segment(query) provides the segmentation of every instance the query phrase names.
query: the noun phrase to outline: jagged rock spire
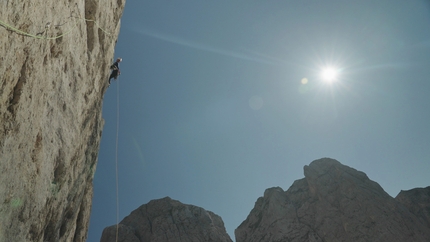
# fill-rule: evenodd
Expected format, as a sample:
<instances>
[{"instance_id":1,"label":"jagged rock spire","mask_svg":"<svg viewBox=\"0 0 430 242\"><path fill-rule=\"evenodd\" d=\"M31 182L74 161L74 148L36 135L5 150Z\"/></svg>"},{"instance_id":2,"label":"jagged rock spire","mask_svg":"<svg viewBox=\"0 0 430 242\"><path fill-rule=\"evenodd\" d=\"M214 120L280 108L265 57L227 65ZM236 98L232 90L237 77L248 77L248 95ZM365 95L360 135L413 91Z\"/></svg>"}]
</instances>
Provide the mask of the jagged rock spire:
<instances>
[{"instance_id":1,"label":"jagged rock spire","mask_svg":"<svg viewBox=\"0 0 430 242\"><path fill-rule=\"evenodd\" d=\"M262 197L258 198L254 208L243 223L235 230L236 242L267 241L414 241L430 241L430 228L422 221L426 218L419 218L400 203L390 196L375 182L370 180L364 173L344 165L333 159L324 158L313 162L308 166L304 167L305 178L295 181L291 187L285 192L280 187L267 189Z\"/></svg>"}]
</instances>

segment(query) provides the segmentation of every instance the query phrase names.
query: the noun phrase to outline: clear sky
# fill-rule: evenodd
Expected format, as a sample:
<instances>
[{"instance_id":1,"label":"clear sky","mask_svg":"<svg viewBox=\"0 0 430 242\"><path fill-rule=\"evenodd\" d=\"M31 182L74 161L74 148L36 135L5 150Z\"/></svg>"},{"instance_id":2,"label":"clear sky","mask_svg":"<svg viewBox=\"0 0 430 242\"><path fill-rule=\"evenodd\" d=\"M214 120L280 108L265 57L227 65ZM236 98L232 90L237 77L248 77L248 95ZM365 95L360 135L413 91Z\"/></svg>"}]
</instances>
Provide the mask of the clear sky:
<instances>
[{"instance_id":1,"label":"clear sky","mask_svg":"<svg viewBox=\"0 0 430 242\"><path fill-rule=\"evenodd\" d=\"M221 216L230 235L234 241L234 230L247 216L266 188L277 186L288 189L296 179L303 178L303 166L322 157L334 158L344 164L364 172L394 197L401 190L430 186L430 2L425 0L336 1L332 0L298 1L293 0L243 1L220 0L214 1L189 0L179 1L138 1L128 0L126 4L115 56L123 58L119 83L114 81L105 94L103 112L105 123L94 184L94 196L88 241L99 241L103 228L116 223L115 153L118 83L120 104L118 160L120 221L142 204L167 196L185 203L202 207ZM321 73L329 66L336 76L333 82L325 82Z\"/></svg>"}]
</instances>

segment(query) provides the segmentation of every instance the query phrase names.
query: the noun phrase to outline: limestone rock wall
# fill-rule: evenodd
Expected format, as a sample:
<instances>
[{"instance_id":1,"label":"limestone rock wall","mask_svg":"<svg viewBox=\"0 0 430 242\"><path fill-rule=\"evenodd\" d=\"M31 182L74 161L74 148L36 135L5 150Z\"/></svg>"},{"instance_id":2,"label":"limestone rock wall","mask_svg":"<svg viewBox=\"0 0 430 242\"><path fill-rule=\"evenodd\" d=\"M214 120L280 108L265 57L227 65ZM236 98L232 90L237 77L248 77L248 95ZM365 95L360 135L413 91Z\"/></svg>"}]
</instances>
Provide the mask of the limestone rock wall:
<instances>
[{"instance_id":1,"label":"limestone rock wall","mask_svg":"<svg viewBox=\"0 0 430 242\"><path fill-rule=\"evenodd\" d=\"M430 229L430 186L424 188L417 188L405 191L402 191L394 198L401 203L410 211L423 221Z\"/></svg>"},{"instance_id":2,"label":"limestone rock wall","mask_svg":"<svg viewBox=\"0 0 430 242\"><path fill-rule=\"evenodd\" d=\"M429 209L428 190L421 190L400 194L396 200L388 195L377 183L370 180L364 173L343 165L335 160L326 158L314 161L308 166L304 167L305 178L295 181L291 187L285 192L280 187L267 189L262 197L258 198L255 206L246 219L235 231L236 242L264 241L400 241L430 241L430 228L427 223ZM403 204L397 200L403 200ZM421 213L421 217L416 216Z\"/></svg>"},{"instance_id":3,"label":"limestone rock wall","mask_svg":"<svg viewBox=\"0 0 430 242\"><path fill-rule=\"evenodd\" d=\"M128 216L121 221L118 228L118 241L139 242L177 242L181 241L198 242L205 241L232 242L225 229L222 219L217 215L202 208L191 205L187 205L167 197L165 198L151 201L135 210ZM105 228L102 235L101 242L112 242L116 241L116 236L117 226L116 225Z\"/></svg>"},{"instance_id":4,"label":"limestone rock wall","mask_svg":"<svg viewBox=\"0 0 430 242\"><path fill-rule=\"evenodd\" d=\"M109 69L120 26L120 22L125 0L37 0L27 1L1 0L0 5L0 179L0 241L86 241L92 197L92 181L97 161L97 157L103 124L101 114L103 94L106 88Z\"/></svg>"}]
</instances>

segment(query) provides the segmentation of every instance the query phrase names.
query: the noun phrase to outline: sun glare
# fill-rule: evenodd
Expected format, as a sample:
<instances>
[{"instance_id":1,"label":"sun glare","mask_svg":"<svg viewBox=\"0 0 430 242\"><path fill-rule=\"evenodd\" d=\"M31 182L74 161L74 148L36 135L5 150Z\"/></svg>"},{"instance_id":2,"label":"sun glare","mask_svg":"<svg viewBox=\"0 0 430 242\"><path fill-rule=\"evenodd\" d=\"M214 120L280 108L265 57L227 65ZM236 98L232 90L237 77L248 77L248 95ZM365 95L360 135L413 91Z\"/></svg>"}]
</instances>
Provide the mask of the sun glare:
<instances>
[{"instance_id":1,"label":"sun glare","mask_svg":"<svg viewBox=\"0 0 430 242\"><path fill-rule=\"evenodd\" d=\"M338 74L338 70L336 68L332 67L325 67L321 72L321 76L323 81L330 83L336 81Z\"/></svg>"}]
</instances>

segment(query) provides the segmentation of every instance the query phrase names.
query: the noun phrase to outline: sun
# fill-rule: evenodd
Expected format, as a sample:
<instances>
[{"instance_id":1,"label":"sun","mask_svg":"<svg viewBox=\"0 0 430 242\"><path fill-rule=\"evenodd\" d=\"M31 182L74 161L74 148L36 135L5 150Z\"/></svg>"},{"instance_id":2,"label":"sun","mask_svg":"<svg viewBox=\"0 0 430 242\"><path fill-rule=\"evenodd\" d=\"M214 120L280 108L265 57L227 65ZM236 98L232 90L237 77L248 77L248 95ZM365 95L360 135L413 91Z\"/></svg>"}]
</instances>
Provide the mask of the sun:
<instances>
[{"instance_id":1,"label":"sun","mask_svg":"<svg viewBox=\"0 0 430 242\"><path fill-rule=\"evenodd\" d=\"M337 80L339 72L335 67L327 67L321 70L321 76L322 80L328 83L331 83Z\"/></svg>"}]
</instances>

